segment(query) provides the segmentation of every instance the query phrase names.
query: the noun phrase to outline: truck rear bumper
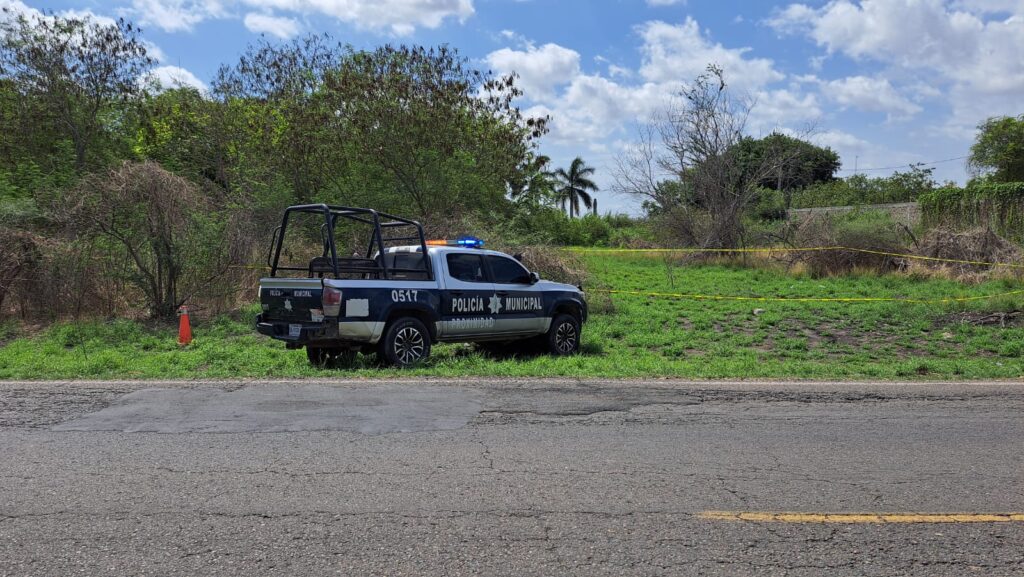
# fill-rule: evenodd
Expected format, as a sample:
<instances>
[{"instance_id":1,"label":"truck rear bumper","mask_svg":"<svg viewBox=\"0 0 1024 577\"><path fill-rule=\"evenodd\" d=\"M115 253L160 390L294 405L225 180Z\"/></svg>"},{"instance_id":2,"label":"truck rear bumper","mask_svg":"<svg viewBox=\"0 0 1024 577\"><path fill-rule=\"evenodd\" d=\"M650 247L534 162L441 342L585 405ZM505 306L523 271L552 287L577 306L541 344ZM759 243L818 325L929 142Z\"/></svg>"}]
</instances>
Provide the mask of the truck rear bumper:
<instances>
[{"instance_id":1,"label":"truck rear bumper","mask_svg":"<svg viewBox=\"0 0 1024 577\"><path fill-rule=\"evenodd\" d=\"M256 329L261 334L285 342L289 348L297 348L307 344L325 341L337 341L339 337L338 332L338 326L336 322L295 322L265 319L262 315L257 315L256 320Z\"/></svg>"},{"instance_id":2,"label":"truck rear bumper","mask_svg":"<svg viewBox=\"0 0 1024 577\"><path fill-rule=\"evenodd\" d=\"M289 348L297 348L310 344L340 344L344 343L361 344L374 344L380 339L385 323L368 321L338 321L334 319L317 322L295 322L265 319L262 314L256 317L256 329L261 334L285 342ZM295 335L293 327L298 327L298 335Z\"/></svg>"}]
</instances>

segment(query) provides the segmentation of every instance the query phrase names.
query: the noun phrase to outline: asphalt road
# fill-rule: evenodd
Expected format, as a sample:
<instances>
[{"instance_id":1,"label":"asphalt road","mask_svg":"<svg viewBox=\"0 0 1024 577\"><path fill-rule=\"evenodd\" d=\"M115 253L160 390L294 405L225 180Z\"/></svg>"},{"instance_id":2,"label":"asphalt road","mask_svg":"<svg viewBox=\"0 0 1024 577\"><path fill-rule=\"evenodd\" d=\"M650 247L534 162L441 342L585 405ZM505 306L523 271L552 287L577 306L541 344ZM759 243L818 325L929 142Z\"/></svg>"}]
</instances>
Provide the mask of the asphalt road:
<instances>
[{"instance_id":1,"label":"asphalt road","mask_svg":"<svg viewBox=\"0 0 1024 577\"><path fill-rule=\"evenodd\" d=\"M136 383L0 383L0 575L677 575L1024 575L1024 518L1007 515L1024 511L1024 384L762 384L511 381L498 382ZM994 517L913 517L852 516L829 520L828 513L1001 514Z\"/></svg>"}]
</instances>

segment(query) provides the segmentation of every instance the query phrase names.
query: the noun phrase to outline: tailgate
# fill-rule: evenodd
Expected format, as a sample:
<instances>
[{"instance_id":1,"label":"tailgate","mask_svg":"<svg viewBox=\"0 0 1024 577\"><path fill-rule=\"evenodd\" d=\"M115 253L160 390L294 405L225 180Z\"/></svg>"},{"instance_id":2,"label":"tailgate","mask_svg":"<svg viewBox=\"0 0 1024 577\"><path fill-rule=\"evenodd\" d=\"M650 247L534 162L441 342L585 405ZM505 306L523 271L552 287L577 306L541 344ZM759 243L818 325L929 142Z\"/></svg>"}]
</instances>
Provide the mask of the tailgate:
<instances>
[{"instance_id":1,"label":"tailgate","mask_svg":"<svg viewBox=\"0 0 1024 577\"><path fill-rule=\"evenodd\" d=\"M318 322L323 320L322 301L322 280L315 279L263 278L260 283L260 299L264 321L271 321Z\"/></svg>"}]
</instances>

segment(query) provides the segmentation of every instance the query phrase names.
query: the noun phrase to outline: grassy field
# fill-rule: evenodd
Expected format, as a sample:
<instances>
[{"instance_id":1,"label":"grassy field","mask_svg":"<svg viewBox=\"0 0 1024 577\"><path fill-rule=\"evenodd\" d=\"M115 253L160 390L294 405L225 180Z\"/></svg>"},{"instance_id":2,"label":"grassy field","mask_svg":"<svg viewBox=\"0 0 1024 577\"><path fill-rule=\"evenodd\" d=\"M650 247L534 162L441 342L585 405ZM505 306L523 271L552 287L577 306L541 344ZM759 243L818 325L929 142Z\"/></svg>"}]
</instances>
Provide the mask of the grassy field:
<instances>
[{"instance_id":1,"label":"grassy field","mask_svg":"<svg viewBox=\"0 0 1024 577\"><path fill-rule=\"evenodd\" d=\"M622 295L605 296L597 291L599 287L649 292L778 297L885 297L927 299L995 294L1022 289L1018 281L1001 280L975 285L903 275L858 275L841 278L814 279L781 271L720 265L668 267L662 257L591 254L583 256L592 277L590 298L596 311L584 329L583 354L568 359L537 356L492 358L468 345L439 345L428 363L412 371L378 368L372 357L361 357L353 368L316 369L309 366L302 351L286 351L283 344L256 335L250 323L258 308L194 323L195 343L182 351L175 344L176 329L128 321L66 323L28 337L18 335L23 330L10 322L0 325L0 379L288 377L499 376L594 377L938 379L1018 378L1024 375L1024 316L1009 315L1004 325L981 322L988 313L1024 310L1024 299L1016 296L960 304L842 303L698 300Z\"/></svg>"}]
</instances>

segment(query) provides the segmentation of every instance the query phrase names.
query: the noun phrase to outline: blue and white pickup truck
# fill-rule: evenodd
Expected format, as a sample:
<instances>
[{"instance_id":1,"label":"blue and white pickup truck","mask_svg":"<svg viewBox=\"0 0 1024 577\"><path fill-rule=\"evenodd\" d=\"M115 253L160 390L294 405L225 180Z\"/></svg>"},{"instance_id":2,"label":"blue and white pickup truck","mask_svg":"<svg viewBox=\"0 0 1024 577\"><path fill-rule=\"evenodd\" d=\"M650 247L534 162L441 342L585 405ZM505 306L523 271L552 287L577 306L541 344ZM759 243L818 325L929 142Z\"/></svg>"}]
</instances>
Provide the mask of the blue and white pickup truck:
<instances>
[{"instance_id":1,"label":"blue and white pickup truck","mask_svg":"<svg viewBox=\"0 0 1024 577\"><path fill-rule=\"evenodd\" d=\"M317 365L354 356L356 352L376 353L381 361L400 367L415 365L429 356L432 344L440 342L480 342L494 348L529 340L555 355L572 355L579 351L582 326L589 312L582 290L575 286L545 281L508 254L483 249L481 240L470 238L447 241L426 241L420 223L367 209L324 205L289 206L274 236L267 260L271 275L260 280L261 313L255 321L258 332L285 342L288 348L305 348L310 362ZM291 221L312 216L319 225L306 231L318 230L319 240L299 235L298 244L316 247L313 257L296 265L280 262ZM350 257L343 257L335 239L342 224L363 226L371 237Z\"/></svg>"}]
</instances>

